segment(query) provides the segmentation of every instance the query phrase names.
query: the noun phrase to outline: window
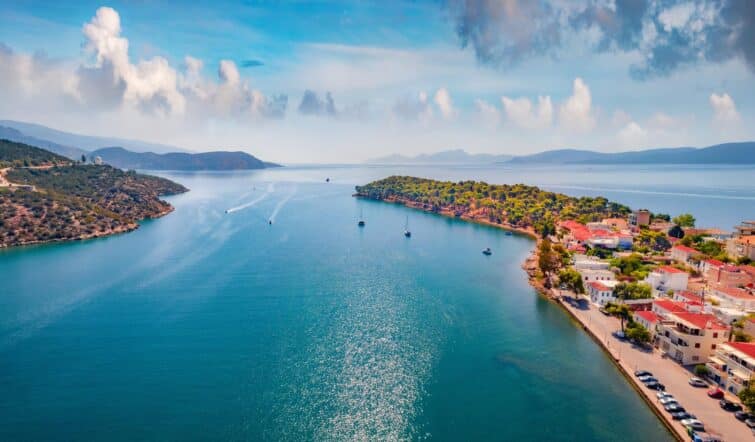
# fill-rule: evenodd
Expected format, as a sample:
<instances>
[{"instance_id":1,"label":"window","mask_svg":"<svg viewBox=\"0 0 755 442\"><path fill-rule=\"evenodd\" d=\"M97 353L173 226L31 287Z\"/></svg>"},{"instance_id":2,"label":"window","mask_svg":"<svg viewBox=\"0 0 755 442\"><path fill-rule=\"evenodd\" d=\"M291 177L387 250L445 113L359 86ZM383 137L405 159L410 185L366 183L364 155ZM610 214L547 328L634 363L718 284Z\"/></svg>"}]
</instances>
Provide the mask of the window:
<instances>
[{"instance_id":1,"label":"window","mask_svg":"<svg viewBox=\"0 0 755 442\"><path fill-rule=\"evenodd\" d=\"M713 333L713 338L717 338L718 337L718 333L716 332Z\"/></svg>"},{"instance_id":2,"label":"window","mask_svg":"<svg viewBox=\"0 0 755 442\"><path fill-rule=\"evenodd\" d=\"M716 349L716 344L712 344L711 349Z\"/></svg>"},{"instance_id":3,"label":"window","mask_svg":"<svg viewBox=\"0 0 755 442\"><path fill-rule=\"evenodd\" d=\"M696 343L695 346L695 348L700 348L700 343Z\"/></svg>"}]
</instances>

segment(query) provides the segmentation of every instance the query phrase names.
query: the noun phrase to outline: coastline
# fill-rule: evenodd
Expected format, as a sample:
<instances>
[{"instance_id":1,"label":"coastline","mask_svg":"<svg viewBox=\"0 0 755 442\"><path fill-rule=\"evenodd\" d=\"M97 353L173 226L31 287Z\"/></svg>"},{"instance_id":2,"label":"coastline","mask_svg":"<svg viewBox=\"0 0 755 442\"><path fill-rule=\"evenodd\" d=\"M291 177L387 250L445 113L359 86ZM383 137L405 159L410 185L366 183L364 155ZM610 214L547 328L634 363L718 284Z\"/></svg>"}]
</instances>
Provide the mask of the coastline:
<instances>
[{"instance_id":1,"label":"coastline","mask_svg":"<svg viewBox=\"0 0 755 442\"><path fill-rule=\"evenodd\" d=\"M465 214L458 216L448 209L433 211L417 203L399 198L377 200L393 204L400 204L406 207L453 218L499 228L508 231L527 236L535 241L535 246L521 266L527 275L529 284L539 294L554 302L575 321L592 339L602 349L629 384L646 404L675 439L680 442L686 440L687 436L686 432L674 425L674 421L664 412L659 403L654 402L648 397L647 393L633 376L632 368L624 365L621 360L599 337L596 330L587 323L568 307L554 289L547 289L536 276L539 256L539 247L541 239L532 228L521 228L512 226L507 223L495 223L485 219L476 218ZM375 200L358 194L353 194L354 197Z\"/></svg>"}]
</instances>

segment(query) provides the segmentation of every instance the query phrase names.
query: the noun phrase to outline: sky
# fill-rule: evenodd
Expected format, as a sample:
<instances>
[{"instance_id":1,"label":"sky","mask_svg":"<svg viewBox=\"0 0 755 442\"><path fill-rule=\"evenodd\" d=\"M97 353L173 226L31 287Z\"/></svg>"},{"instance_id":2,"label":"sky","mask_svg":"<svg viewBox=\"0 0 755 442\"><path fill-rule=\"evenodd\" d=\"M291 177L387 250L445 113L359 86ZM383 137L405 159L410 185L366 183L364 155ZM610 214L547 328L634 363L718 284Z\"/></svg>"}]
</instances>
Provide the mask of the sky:
<instances>
[{"instance_id":1,"label":"sky","mask_svg":"<svg viewBox=\"0 0 755 442\"><path fill-rule=\"evenodd\" d=\"M0 1L0 119L28 121L75 133L138 139L196 150L243 150L267 160L288 163L352 163L395 153L411 155L459 148L469 152L520 155L561 148L578 148L609 152L671 146L699 146L755 139L755 0L494 0L259 2L222 0L183 2L144 0L101 2L17 1Z\"/></svg>"}]
</instances>

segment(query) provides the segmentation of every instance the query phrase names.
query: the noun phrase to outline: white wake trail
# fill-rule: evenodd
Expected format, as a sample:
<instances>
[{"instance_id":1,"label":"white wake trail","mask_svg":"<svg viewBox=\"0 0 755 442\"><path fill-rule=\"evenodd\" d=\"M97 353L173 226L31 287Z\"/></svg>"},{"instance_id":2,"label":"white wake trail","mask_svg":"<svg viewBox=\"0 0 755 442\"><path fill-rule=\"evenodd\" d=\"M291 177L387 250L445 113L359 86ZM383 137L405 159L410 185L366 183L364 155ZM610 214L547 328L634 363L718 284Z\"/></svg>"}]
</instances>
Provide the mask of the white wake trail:
<instances>
[{"instance_id":1,"label":"white wake trail","mask_svg":"<svg viewBox=\"0 0 755 442\"><path fill-rule=\"evenodd\" d=\"M282 208L296 193L297 189L296 185L294 185L290 193L285 197L277 203L269 219L271 223L275 221L278 214Z\"/></svg>"},{"instance_id":2,"label":"white wake trail","mask_svg":"<svg viewBox=\"0 0 755 442\"><path fill-rule=\"evenodd\" d=\"M231 213L245 209L253 206L257 204L269 196L274 190L274 186L271 182L268 186L267 190L263 194L251 201L246 203L226 210L226 213Z\"/></svg>"}]
</instances>

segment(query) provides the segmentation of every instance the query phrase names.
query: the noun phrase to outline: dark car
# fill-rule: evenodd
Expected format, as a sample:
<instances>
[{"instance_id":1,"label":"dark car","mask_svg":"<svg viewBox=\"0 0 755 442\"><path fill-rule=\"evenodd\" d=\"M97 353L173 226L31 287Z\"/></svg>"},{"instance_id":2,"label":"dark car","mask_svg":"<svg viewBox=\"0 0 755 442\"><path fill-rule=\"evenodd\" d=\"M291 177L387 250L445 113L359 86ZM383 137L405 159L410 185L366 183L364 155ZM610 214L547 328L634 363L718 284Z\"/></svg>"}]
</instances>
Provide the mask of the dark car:
<instances>
[{"instance_id":1,"label":"dark car","mask_svg":"<svg viewBox=\"0 0 755 442\"><path fill-rule=\"evenodd\" d=\"M755 416L750 413L747 412L742 410L743 411L737 411L735 414L735 418L741 421L746 421L750 419L755 419Z\"/></svg>"},{"instance_id":2,"label":"dark car","mask_svg":"<svg viewBox=\"0 0 755 442\"><path fill-rule=\"evenodd\" d=\"M755 429L755 418L753 418L746 420L745 423L750 429Z\"/></svg>"},{"instance_id":3,"label":"dark car","mask_svg":"<svg viewBox=\"0 0 755 442\"><path fill-rule=\"evenodd\" d=\"M686 411L678 411L676 412L672 412L671 415L674 420L695 419L696 417Z\"/></svg>"},{"instance_id":4,"label":"dark car","mask_svg":"<svg viewBox=\"0 0 755 442\"><path fill-rule=\"evenodd\" d=\"M682 412L687 411L680 404L676 403L671 403L663 407L667 412L672 413Z\"/></svg>"},{"instance_id":5,"label":"dark car","mask_svg":"<svg viewBox=\"0 0 755 442\"><path fill-rule=\"evenodd\" d=\"M644 384L646 387L652 390L663 391L665 391L665 386L662 384L658 382L652 382Z\"/></svg>"},{"instance_id":6,"label":"dark car","mask_svg":"<svg viewBox=\"0 0 755 442\"><path fill-rule=\"evenodd\" d=\"M634 374L636 377L647 376L652 376L652 373L648 371L644 370L637 370L639 371L635 371Z\"/></svg>"},{"instance_id":7,"label":"dark car","mask_svg":"<svg viewBox=\"0 0 755 442\"><path fill-rule=\"evenodd\" d=\"M722 399L719 403L720 406L723 410L731 412L735 412L740 411L742 410L742 406L733 402L729 401L725 399Z\"/></svg>"}]
</instances>

